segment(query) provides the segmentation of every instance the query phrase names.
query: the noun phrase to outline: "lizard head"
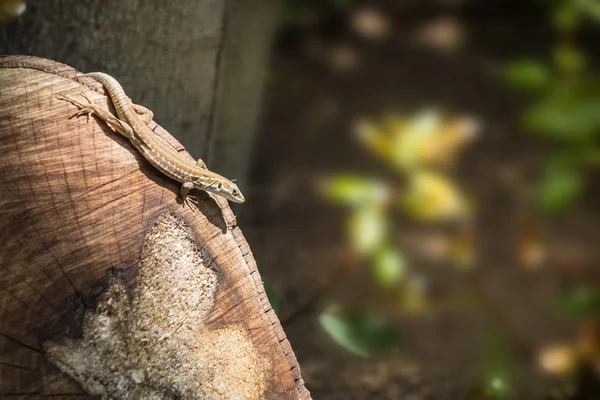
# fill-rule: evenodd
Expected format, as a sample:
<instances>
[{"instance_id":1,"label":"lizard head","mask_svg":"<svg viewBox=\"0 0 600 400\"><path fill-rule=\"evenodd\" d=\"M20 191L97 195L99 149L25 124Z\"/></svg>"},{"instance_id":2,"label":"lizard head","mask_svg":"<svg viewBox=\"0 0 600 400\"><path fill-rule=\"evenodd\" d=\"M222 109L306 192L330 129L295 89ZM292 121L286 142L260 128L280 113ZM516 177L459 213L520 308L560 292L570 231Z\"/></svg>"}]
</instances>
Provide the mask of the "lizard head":
<instances>
[{"instance_id":1,"label":"lizard head","mask_svg":"<svg viewBox=\"0 0 600 400\"><path fill-rule=\"evenodd\" d=\"M201 189L215 194L224 197L229 200L236 203L242 203L246 200L237 185L233 182L227 179L221 177L220 179L217 179L208 185L202 185Z\"/></svg>"}]
</instances>

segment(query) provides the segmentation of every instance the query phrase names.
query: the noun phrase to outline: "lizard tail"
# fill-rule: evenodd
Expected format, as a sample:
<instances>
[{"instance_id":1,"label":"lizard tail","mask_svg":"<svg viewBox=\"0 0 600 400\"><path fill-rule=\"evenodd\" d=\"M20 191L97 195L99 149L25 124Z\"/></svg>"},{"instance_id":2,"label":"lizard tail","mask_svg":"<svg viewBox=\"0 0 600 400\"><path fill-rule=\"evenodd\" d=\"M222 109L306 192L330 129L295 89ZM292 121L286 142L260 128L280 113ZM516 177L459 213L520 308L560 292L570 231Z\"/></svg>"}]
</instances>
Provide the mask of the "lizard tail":
<instances>
[{"instance_id":1,"label":"lizard tail","mask_svg":"<svg viewBox=\"0 0 600 400\"><path fill-rule=\"evenodd\" d=\"M93 72L86 74L86 75L101 83L109 94L109 95L120 118L125 120L127 119L126 115L122 115L120 114L131 112L131 103L127 101L128 99L122 87L116 79L109 75L101 72ZM120 113L119 110L123 110Z\"/></svg>"}]
</instances>

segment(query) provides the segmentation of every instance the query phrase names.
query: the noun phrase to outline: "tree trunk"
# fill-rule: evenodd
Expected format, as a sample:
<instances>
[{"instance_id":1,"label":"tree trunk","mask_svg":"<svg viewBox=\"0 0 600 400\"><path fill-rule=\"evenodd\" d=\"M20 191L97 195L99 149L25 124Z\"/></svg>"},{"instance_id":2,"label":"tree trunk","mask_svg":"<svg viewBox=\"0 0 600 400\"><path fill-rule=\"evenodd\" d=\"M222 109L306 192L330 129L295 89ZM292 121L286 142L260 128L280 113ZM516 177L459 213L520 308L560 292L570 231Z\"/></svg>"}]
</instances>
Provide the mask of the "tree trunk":
<instances>
[{"instance_id":1,"label":"tree trunk","mask_svg":"<svg viewBox=\"0 0 600 400\"><path fill-rule=\"evenodd\" d=\"M102 121L84 116L68 118L78 110L72 105L55 97L58 93L77 98L83 91L92 101L110 107L101 85L64 64L32 57L0 57L0 235L0 396L28 399L38 397L128 399L148 398L165 399L308 399L294 354L267 299L254 260L226 200L203 192L193 193L198 200L198 209L185 207L178 198L179 185L154 169L127 140L110 130ZM181 150L181 145L153 121L149 126Z\"/></svg>"}]
</instances>

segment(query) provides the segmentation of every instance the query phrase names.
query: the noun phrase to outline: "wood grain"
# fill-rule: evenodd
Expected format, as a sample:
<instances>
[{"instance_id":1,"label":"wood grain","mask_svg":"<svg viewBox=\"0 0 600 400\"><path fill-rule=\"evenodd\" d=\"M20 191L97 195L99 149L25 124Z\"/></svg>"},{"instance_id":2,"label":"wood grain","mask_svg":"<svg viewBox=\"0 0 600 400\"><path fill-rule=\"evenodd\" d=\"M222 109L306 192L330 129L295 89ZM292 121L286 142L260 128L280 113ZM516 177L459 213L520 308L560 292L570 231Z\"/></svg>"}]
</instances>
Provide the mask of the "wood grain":
<instances>
[{"instance_id":1,"label":"wood grain","mask_svg":"<svg viewBox=\"0 0 600 400\"><path fill-rule=\"evenodd\" d=\"M123 283L129 296L135 296L144 237L160 215L169 212L186 222L192 230L198 245L211 266L218 274L218 288L214 304L205 323L210 330L239 325L248 333L257 352L270 360L271 372L264 399L308 399L297 361L276 316L269 304L252 254L226 201L202 192L198 193L199 209L190 210L177 201L178 184L163 176L146 162L128 142L94 118L68 118L75 112L74 107L54 97L58 93L76 97L83 91L94 101L109 103L100 85L68 66L40 58L19 56L0 58L0 192L0 395L13 395L17 398L34 398L53 395L76 399L88 398L82 386L58 370L44 355L44 342L50 338L77 338L82 336L82 320L85 313L97 306L98 299L106 290L109 279L117 277ZM161 127L151 123L151 129L177 143Z\"/></svg>"}]
</instances>

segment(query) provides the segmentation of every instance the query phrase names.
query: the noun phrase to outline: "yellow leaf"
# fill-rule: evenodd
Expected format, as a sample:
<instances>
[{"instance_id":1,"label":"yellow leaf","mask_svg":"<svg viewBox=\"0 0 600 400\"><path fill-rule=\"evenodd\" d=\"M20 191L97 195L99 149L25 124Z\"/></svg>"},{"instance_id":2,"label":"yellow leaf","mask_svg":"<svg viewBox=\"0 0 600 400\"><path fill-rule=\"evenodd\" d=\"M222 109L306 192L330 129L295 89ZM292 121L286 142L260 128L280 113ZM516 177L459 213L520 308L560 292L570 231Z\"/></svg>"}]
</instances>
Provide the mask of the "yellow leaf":
<instances>
[{"instance_id":1,"label":"yellow leaf","mask_svg":"<svg viewBox=\"0 0 600 400\"><path fill-rule=\"evenodd\" d=\"M334 202L354 206L365 205L383 205L387 203L391 195L388 185L376 179L352 175L339 175L323 180L320 184L320 188L324 195Z\"/></svg>"},{"instance_id":2,"label":"yellow leaf","mask_svg":"<svg viewBox=\"0 0 600 400\"><path fill-rule=\"evenodd\" d=\"M366 121L359 121L355 128L358 140L376 155L388 161L393 160L393 154L390 140L390 136L386 130L381 128L370 122Z\"/></svg>"},{"instance_id":3,"label":"yellow leaf","mask_svg":"<svg viewBox=\"0 0 600 400\"><path fill-rule=\"evenodd\" d=\"M10 22L18 17L24 13L26 9L26 5L25 1L21 0L0 0L0 24L5 24Z\"/></svg>"},{"instance_id":4,"label":"yellow leaf","mask_svg":"<svg viewBox=\"0 0 600 400\"><path fill-rule=\"evenodd\" d=\"M440 174L430 171L419 170L409 176L409 183L403 198L403 204L407 212L412 216L418 219L433 221L462 219L468 216L468 206L466 200L461 193L448 178Z\"/></svg>"},{"instance_id":5,"label":"yellow leaf","mask_svg":"<svg viewBox=\"0 0 600 400\"><path fill-rule=\"evenodd\" d=\"M388 246L384 246L376 251L373 255L370 270L376 282L382 287L388 289L394 287L400 283L406 274L406 262L402 254L398 250Z\"/></svg>"},{"instance_id":6,"label":"yellow leaf","mask_svg":"<svg viewBox=\"0 0 600 400\"><path fill-rule=\"evenodd\" d=\"M445 167L451 165L459 152L463 149L465 145L473 140L478 129L478 123L472 118L465 117L450 119L444 119L435 109L419 113L409 121L397 116L388 116L379 123L360 121L357 125L357 132L359 140L368 148L376 154L397 168L410 171L418 168L436 166Z\"/></svg>"},{"instance_id":7,"label":"yellow leaf","mask_svg":"<svg viewBox=\"0 0 600 400\"><path fill-rule=\"evenodd\" d=\"M381 244L387 232L387 223L382 209L376 207L358 208L349 216L348 225L348 233L352 248L354 250L360 254L367 254L371 252Z\"/></svg>"}]
</instances>

